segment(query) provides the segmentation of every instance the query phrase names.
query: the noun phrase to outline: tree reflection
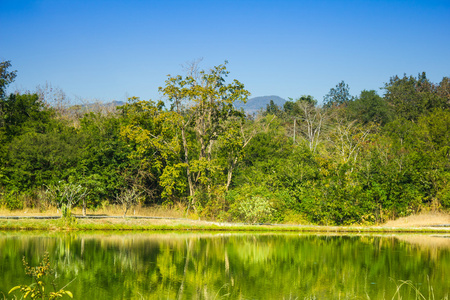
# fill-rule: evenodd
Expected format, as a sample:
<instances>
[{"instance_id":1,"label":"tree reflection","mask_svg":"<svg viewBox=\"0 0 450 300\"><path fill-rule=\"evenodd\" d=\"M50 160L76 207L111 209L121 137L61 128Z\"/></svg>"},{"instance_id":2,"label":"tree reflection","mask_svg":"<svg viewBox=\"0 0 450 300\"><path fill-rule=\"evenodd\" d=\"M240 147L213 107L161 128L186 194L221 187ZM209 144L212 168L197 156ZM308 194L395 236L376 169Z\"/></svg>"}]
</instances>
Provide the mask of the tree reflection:
<instances>
[{"instance_id":1,"label":"tree reflection","mask_svg":"<svg viewBox=\"0 0 450 300\"><path fill-rule=\"evenodd\" d=\"M84 234L52 234L44 235L9 233L0 235L0 291L6 294L10 287L27 281L20 264L23 255L33 264L41 259L44 252L48 251L62 282L77 278L70 287L76 298L117 299L284 299L314 297L319 298L367 298L376 299L393 297L397 285L390 279L409 280L425 295L428 289L428 276L436 299L442 299L447 291L450 261L450 247L441 242L440 246L431 247L409 242L417 237L371 235L359 236L355 235L345 236L298 234L187 234L180 233Z\"/></svg>"}]
</instances>

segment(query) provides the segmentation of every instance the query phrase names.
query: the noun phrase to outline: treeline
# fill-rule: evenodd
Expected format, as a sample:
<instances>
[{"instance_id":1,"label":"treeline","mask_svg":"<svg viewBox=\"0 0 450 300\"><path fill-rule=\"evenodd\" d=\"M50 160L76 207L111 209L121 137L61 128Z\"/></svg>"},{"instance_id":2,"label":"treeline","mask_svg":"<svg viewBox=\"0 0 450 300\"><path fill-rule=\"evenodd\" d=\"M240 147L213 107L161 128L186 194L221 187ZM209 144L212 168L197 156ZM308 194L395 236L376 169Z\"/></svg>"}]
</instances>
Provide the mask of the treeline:
<instances>
[{"instance_id":1,"label":"treeline","mask_svg":"<svg viewBox=\"0 0 450 300\"><path fill-rule=\"evenodd\" d=\"M211 219L256 222L310 222L321 224L375 223L427 209L450 209L450 80L446 77L438 84L431 83L423 72L417 76L392 77L385 85L382 97L375 91L364 91L357 97L351 96L347 85L342 81L325 96L322 106L311 95L289 100L282 108L272 103L256 115L246 115L244 111L235 109L234 103L247 100L249 93L238 80L227 81L226 64L201 72L194 65L186 76L169 76L160 90L167 102L144 101L133 96L125 105L117 107L64 105L64 93L47 87L38 89L36 93L20 93L6 94L6 87L15 79L16 71L9 71L10 63L6 61L0 64L0 205L12 209L27 207L45 207L49 187L68 185L83 186L88 192L85 200L89 210L115 203L120 195L130 190L138 190L141 205L181 205L197 215Z\"/></svg>"}]
</instances>

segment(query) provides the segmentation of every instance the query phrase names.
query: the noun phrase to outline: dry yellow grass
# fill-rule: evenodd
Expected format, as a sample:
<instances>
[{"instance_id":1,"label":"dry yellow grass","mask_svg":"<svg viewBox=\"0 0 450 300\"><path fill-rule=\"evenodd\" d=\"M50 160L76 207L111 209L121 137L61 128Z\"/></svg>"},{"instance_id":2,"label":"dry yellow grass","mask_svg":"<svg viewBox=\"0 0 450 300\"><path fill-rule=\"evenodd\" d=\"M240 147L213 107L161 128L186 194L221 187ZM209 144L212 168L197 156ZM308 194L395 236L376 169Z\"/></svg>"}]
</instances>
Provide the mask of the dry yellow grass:
<instances>
[{"instance_id":1,"label":"dry yellow grass","mask_svg":"<svg viewBox=\"0 0 450 300\"><path fill-rule=\"evenodd\" d=\"M182 207L169 208L161 206L143 207L137 206L137 207L129 210L126 215L127 217L134 216L158 217L173 218L184 218L186 215ZM58 216L62 214L55 208L50 207L44 210L26 208L22 210L9 210L4 208L0 208L0 216ZM110 205L106 207L93 210L87 210L87 215L98 216L123 216L123 212L120 206L116 205ZM73 215L82 215L82 208L77 207L72 210Z\"/></svg>"},{"instance_id":2,"label":"dry yellow grass","mask_svg":"<svg viewBox=\"0 0 450 300\"><path fill-rule=\"evenodd\" d=\"M381 226L394 227L417 227L437 225L446 225L450 224L450 213L438 212L425 212L423 213L417 214L406 217L404 217L394 220L389 221Z\"/></svg>"},{"instance_id":3,"label":"dry yellow grass","mask_svg":"<svg viewBox=\"0 0 450 300\"><path fill-rule=\"evenodd\" d=\"M76 222L81 226L85 226L101 224L105 225L118 226L135 226L136 228L140 227L151 226L168 226L176 228L178 226L192 227L207 226L217 223L199 220L193 220L184 218L170 219L163 218L159 219L149 219L111 218L106 218L104 219L80 219Z\"/></svg>"},{"instance_id":4,"label":"dry yellow grass","mask_svg":"<svg viewBox=\"0 0 450 300\"><path fill-rule=\"evenodd\" d=\"M181 218L185 217L184 207L180 207L170 208L161 206L157 206L145 207L137 206L129 210L126 215L129 216L137 216L156 217L177 218ZM90 210L87 210L87 215L96 215L119 216L123 216L123 212L122 208L118 205L110 205L104 208L100 208L94 211ZM79 215L83 214L81 208L77 208L73 210L73 214Z\"/></svg>"},{"instance_id":5,"label":"dry yellow grass","mask_svg":"<svg viewBox=\"0 0 450 300\"><path fill-rule=\"evenodd\" d=\"M58 212L56 208L50 208L45 210L35 209L26 208L22 210L12 210L12 211L2 207L0 207L0 215L3 216L56 216L61 214L62 213Z\"/></svg>"}]
</instances>

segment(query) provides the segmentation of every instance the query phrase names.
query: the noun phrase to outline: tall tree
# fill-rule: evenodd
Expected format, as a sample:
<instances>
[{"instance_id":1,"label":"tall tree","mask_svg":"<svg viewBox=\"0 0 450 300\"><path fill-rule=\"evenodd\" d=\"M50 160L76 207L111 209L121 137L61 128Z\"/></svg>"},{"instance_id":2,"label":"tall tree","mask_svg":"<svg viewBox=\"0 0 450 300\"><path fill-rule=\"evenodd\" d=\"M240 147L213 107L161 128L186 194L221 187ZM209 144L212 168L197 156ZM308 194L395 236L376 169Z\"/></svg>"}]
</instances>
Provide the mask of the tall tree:
<instances>
[{"instance_id":1,"label":"tall tree","mask_svg":"<svg viewBox=\"0 0 450 300\"><path fill-rule=\"evenodd\" d=\"M446 105L446 108L450 108L450 78L448 77L444 77L440 83L437 88L437 93L438 95Z\"/></svg>"},{"instance_id":2,"label":"tall tree","mask_svg":"<svg viewBox=\"0 0 450 300\"><path fill-rule=\"evenodd\" d=\"M347 84L343 81L341 81L341 82L337 84L335 88L331 88L328 94L324 96L324 102L323 106L326 108L330 108L334 106L337 106L346 105L351 101L353 100L353 96L350 95L349 88L348 84Z\"/></svg>"},{"instance_id":3,"label":"tall tree","mask_svg":"<svg viewBox=\"0 0 450 300\"><path fill-rule=\"evenodd\" d=\"M142 135L147 136L149 143L168 158L177 159L164 166L161 183L165 188L176 189L183 186L181 170L184 170L191 203L195 209L196 201L196 192L209 187L213 182L214 175L219 172L220 167L216 162L213 153L215 143L227 128L227 120L233 116L238 116L240 113L234 109L233 103L237 101L246 101L249 95L243 84L236 80L231 83L226 83L225 80L228 74L225 64L214 67L208 71L201 71L195 72L196 68L191 68L192 72L184 76L169 76L164 87L160 87L160 91L167 97L171 104L171 111L157 113L160 119L164 120L163 131L152 133L148 131L142 131L134 137L140 136L141 141L145 140ZM130 132L137 133L138 127L130 128Z\"/></svg>"},{"instance_id":4,"label":"tall tree","mask_svg":"<svg viewBox=\"0 0 450 300\"><path fill-rule=\"evenodd\" d=\"M276 116L269 115L265 117L261 117L254 121L245 120L243 117L234 117L229 119L226 124L226 129L222 135L218 138L218 150L220 159L226 163L224 163L227 176L226 190L228 190L232 181L233 173L238 165L243 159L245 155L245 149L256 135L261 132L267 132L270 125Z\"/></svg>"},{"instance_id":5,"label":"tall tree","mask_svg":"<svg viewBox=\"0 0 450 300\"><path fill-rule=\"evenodd\" d=\"M373 90L367 91L368 90L363 90L358 98L354 101L350 102L348 108L349 114L351 119L355 119L364 125L370 122L377 123L383 125L390 121L391 117L391 111L388 105L388 103Z\"/></svg>"},{"instance_id":6,"label":"tall tree","mask_svg":"<svg viewBox=\"0 0 450 300\"><path fill-rule=\"evenodd\" d=\"M309 150L313 153L315 153L322 137L322 133L324 125L327 119L327 115L321 107L315 106L315 102L309 99L299 100L303 98L300 98L296 103L298 112L299 124L299 129L300 137L304 139L308 146Z\"/></svg>"},{"instance_id":7,"label":"tall tree","mask_svg":"<svg viewBox=\"0 0 450 300\"><path fill-rule=\"evenodd\" d=\"M303 102L305 102L313 106L316 106L318 102L317 101L313 96L309 95L302 95L302 96L296 99L289 98L289 100L285 102L284 106L283 104L283 109L285 113L289 116L295 116L299 114L300 113L300 109L299 108L298 103Z\"/></svg>"},{"instance_id":8,"label":"tall tree","mask_svg":"<svg viewBox=\"0 0 450 300\"><path fill-rule=\"evenodd\" d=\"M447 105L445 97L440 97L437 91L437 87L427 79L425 71L417 76L417 78L405 75L401 78L397 76L391 77L389 82L385 84L385 89L386 91L385 98L389 104L393 106L397 117L401 117L413 121L417 121L421 114L431 111L436 108L443 108ZM445 88L439 90L439 92L445 92ZM445 80L443 80L443 87L445 87Z\"/></svg>"},{"instance_id":9,"label":"tall tree","mask_svg":"<svg viewBox=\"0 0 450 300\"><path fill-rule=\"evenodd\" d=\"M264 113L265 115L269 114L276 115L280 115L282 112L281 108L277 105L275 104L273 100L270 100L269 104L266 105L266 111Z\"/></svg>"},{"instance_id":10,"label":"tall tree","mask_svg":"<svg viewBox=\"0 0 450 300\"><path fill-rule=\"evenodd\" d=\"M9 84L13 82L16 76L17 71L8 71L8 70L11 66L11 65L10 61L4 61L0 62L0 99L3 99L6 95L6 88L7 88Z\"/></svg>"},{"instance_id":11,"label":"tall tree","mask_svg":"<svg viewBox=\"0 0 450 300\"><path fill-rule=\"evenodd\" d=\"M50 122L53 113L39 98L38 94L11 94L11 96L0 99L0 131L4 131L7 137L11 138L16 135L22 134L23 132L28 130L40 132L45 132L46 125Z\"/></svg>"}]
</instances>

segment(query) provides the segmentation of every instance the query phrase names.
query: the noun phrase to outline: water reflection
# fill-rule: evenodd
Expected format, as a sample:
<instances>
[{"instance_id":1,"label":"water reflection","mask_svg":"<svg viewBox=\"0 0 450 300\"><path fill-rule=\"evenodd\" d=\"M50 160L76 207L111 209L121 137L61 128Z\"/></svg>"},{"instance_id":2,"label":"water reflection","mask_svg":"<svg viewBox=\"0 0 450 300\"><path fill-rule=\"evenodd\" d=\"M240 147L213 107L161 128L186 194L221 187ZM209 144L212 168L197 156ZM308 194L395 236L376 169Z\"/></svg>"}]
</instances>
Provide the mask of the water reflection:
<instances>
[{"instance_id":1,"label":"water reflection","mask_svg":"<svg viewBox=\"0 0 450 300\"><path fill-rule=\"evenodd\" d=\"M396 289L396 280L409 280L427 296L428 292L428 280L434 291L435 299L442 299L449 291L450 261L450 238L443 236L421 235L351 235L298 234L172 233L29 233L9 232L0 234L0 291L6 293L12 286L30 281L24 273L21 259L23 255L35 266L42 257L44 252L48 251L62 283L78 278L67 288L79 299L302 299L306 298L327 299L337 298L346 299L391 299ZM405 289L403 299L414 298L414 291Z\"/></svg>"}]
</instances>

